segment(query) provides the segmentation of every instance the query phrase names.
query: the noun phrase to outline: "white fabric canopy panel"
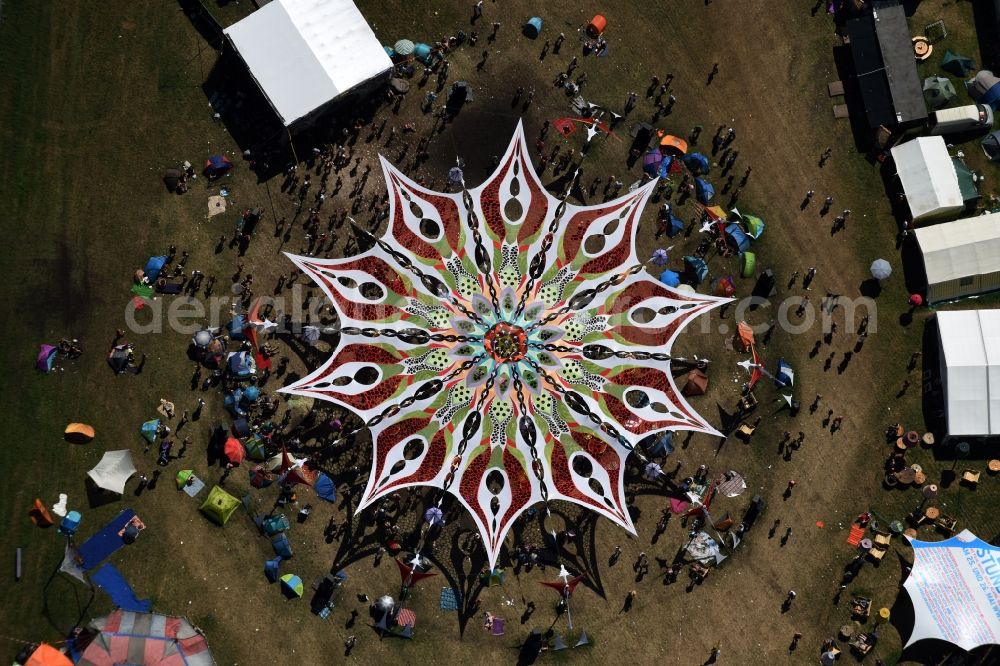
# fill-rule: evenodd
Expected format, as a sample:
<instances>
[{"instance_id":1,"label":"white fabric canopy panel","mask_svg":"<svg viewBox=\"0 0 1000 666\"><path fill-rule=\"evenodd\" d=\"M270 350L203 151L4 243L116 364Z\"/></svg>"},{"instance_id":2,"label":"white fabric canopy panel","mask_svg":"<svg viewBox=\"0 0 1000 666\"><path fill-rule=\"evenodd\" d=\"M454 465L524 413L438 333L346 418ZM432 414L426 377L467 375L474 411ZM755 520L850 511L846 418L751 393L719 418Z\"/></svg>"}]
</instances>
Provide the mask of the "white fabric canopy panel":
<instances>
[{"instance_id":1,"label":"white fabric canopy panel","mask_svg":"<svg viewBox=\"0 0 1000 666\"><path fill-rule=\"evenodd\" d=\"M920 137L892 148L891 152L903 189L914 222L940 218L962 210L964 205L956 171L943 138L939 136Z\"/></svg>"},{"instance_id":2,"label":"white fabric canopy panel","mask_svg":"<svg viewBox=\"0 0 1000 666\"><path fill-rule=\"evenodd\" d=\"M125 485L129 478L137 472L130 450L106 451L100 462L87 474L99 488L120 494L124 493Z\"/></svg>"},{"instance_id":3,"label":"white fabric canopy panel","mask_svg":"<svg viewBox=\"0 0 1000 666\"><path fill-rule=\"evenodd\" d=\"M937 319L941 353L941 369L945 391L948 431L950 436L984 436L1000 434L1000 310L967 310L937 313Z\"/></svg>"},{"instance_id":4,"label":"white fabric canopy panel","mask_svg":"<svg viewBox=\"0 0 1000 666\"><path fill-rule=\"evenodd\" d=\"M904 586L911 598L914 609L914 626L906 647L925 639L937 639L949 642L967 651L981 646L1000 643L1000 549L981 540L966 529L956 536L944 541L936 542L910 541L914 551L914 564Z\"/></svg>"},{"instance_id":5,"label":"white fabric canopy panel","mask_svg":"<svg viewBox=\"0 0 1000 666\"><path fill-rule=\"evenodd\" d=\"M656 184L655 180L610 202L581 207L551 196L535 173L521 126L494 172L482 185L453 194L428 191L383 159L382 164L390 195L388 232L361 255L340 259L290 256L298 268L320 286L334 305L341 327L339 343L330 359L310 375L283 389L287 393L330 401L355 412L369 427L373 441L373 467L358 510L402 488L427 484L451 493L468 509L479 528L492 569L513 521L535 503L561 499L587 507L633 532L624 492L624 461L643 437L666 430L719 433L685 401L670 372L670 347L685 325L729 299L674 291L645 273L634 249L641 211Z\"/></svg>"},{"instance_id":6,"label":"white fabric canopy panel","mask_svg":"<svg viewBox=\"0 0 1000 666\"><path fill-rule=\"evenodd\" d=\"M356 5L350 0L274 0L224 31L283 123L288 126L341 95L391 69L392 62Z\"/></svg>"}]
</instances>

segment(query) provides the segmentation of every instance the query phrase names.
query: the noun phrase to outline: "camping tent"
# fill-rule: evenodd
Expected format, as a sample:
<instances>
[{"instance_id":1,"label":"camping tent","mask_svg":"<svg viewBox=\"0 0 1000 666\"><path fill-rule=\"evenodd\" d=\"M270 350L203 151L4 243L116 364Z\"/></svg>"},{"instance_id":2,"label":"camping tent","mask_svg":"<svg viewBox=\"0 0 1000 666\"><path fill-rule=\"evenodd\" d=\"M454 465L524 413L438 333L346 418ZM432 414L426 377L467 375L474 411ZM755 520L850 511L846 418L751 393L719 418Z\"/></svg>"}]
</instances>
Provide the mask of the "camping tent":
<instances>
[{"instance_id":1,"label":"camping tent","mask_svg":"<svg viewBox=\"0 0 1000 666\"><path fill-rule=\"evenodd\" d=\"M918 222L939 219L961 211L964 207L963 199L955 169L943 138L939 136L920 137L894 147L890 151L914 222Z\"/></svg>"},{"instance_id":2,"label":"camping tent","mask_svg":"<svg viewBox=\"0 0 1000 666\"><path fill-rule=\"evenodd\" d=\"M313 487L319 497L331 502L335 502L337 497L335 484L329 476L323 473L319 473Z\"/></svg>"},{"instance_id":3,"label":"camping tent","mask_svg":"<svg viewBox=\"0 0 1000 666\"><path fill-rule=\"evenodd\" d=\"M289 126L351 90L384 77L392 67L391 61L362 14L352 0L274 0L223 31L285 126Z\"/></svg>"},{"instance_id":4,"label":"camping tent","mask_svg":"<svg viewBox=\"0 0 1000 666\"><path fill-rule=\"evenodd\" d=\"M668 456L673 452L674 448L672 441L674 433L668 430L648 437L648 441L645 445L646 450L649 455L655 457L663 457Z\"/></svg>"},{"instance_id":5,"label":"camping tent","mask_svg":"<svg viewBox=\"0 0 1000 666\"><path fill-rule=\"evenodd\" d=\"M750 245L750 238L737 223L729 223L725 228L725 233L728 243L741 254L749 249Z\"/></svg>"},{"instance_id":6,"label":"camping tent","mask_svg":"<svg viewBox=\"0 0 1000 666\"><path fill-rule=\"evenodd\" d=\"M245 340L244 331L247 325L246 318L242 315L235 315L231 321L226 325L226 329L233 340Z\"/></svg>"},{"instance_id":7,"label":"camping tent","mask_svg":"<svg viewBox=\"0 0 1000 666\"><path fill-rule=\"evenodd\" d=\"M154 443L157 437L157 432L160 425L160 419L154 419L141 424L140 433L143 438L151 444Z\"/></svg>"},{"instance_id":8,"label":"camping tent","mask_svg":"<svg viewBox=\"0 0 1000 666\"><path fill-rule=\"evenodd\" d=\"M726 277L719 278L713 291L714 295L718 296L729 297L733 296L735 294L736 290L735 284L732 276L724 276Z\"/></svg>"},{"instance_id":9,"label":"camping tent","mask_svg":"<svg viewBox=\"0 0 1000 666\"><path fill-rule=\"evenodd\" d=\"M931 108L936 110L942 108L955 99L957 93L953 84L949 79L938 76L932 76L924 79L923 86L923 91L924 99Z\"/></svg>"},{"instance_id":10,"label":"camping tent","mask_svg":"<svg viewBox=\"0 0 1000 666\"><path fill-rule=\"evenodd\" d=\"M927 300L929 304L1000 289L1000 212L955 221L944 224L916 229L915 235L922 254L927 282Z\"/></svg>"},{"instance_id":11,"label":"camping tent","mask_svg":"<svg viewBox=\"0 0 1000 666\"><path fill-rule=\"evenodd\" d=\"M937 639L949 642L968 652L980 646L1000 644L1000 607L997 602L997 572L1000 568L1000 548L983 541L969 531L965 530L959 534L944 541L926 542L910 538L914 559L912 570L903 585L910 597L913 607L914 627L906 643L907 647L923 639Z\"/></svg>"},{"instance_id":12,"label":"camping tent","mask_svg":"<svg viewBox=\"0 0 1000 666\"><path fill-rule=\"evenodd\" d=\"M92 425L81 423L69 423L64 430L64 438L68 441L81 444L90 442L95 436L95 431Z\"/></svg>"},{"instance_id":13,"label":"camping tent","mask_svg":"<svg viewBox=\"0 0 1000 666\"><path fill-rule=\"evenodd\" d=\"M683 159L684 164L693 172L697 174L709 174L709 159L704 155L700 153L692 153L685 156Z\"/></svg>"},{"instance_id":14,"label":"camping tent","mask_svg":"<svg viewBox=\"0 0 1000 666\"><path fill-rule=\"evenodd\" d=\"M966 87L969 94L972 99L980 103L990 105L995 112L1000 106L1000 78L990 71L984 70L977 73L975 77L966 83Z\"/></svg>"},{"instance_id":15,"label":"camping tent","mask_svg":"<svg viewBox=\"0 0 1000 666\"><path fill-rule=\"evenodd\" d=\"M747 235L754 239L759 239L763 232L765 227L764 221L759 217L752 215L743 215L742 220L746 227Z\"/></svg>"},{"instance_id":16,"label":"camping tent","mask_svg":"<svg viewBox=\"0 0 1000 666\"><path fill-rule=\"evenodd\" d=\"M1000 130L997 130L986 136L981 142L982 147L985 154L991 161L996 161L1000 160Z\"/></svg>"},{"instance_id":17,"label":"camping tent","mask_svg":"<svg viewBox=\"0 0 1000 666\"><path fill-rule=\"evenodd\" d=\"M537 17L531 17L526 23L523 28L523 34L532 39L537 38L542 30L543 22L541 18L536 16Z\"/></svg>"},{"instance_id":18,"label":"camping tent","mask_svg":"<svg viewBox=\"0 0 1000 666\"><path fill-rule=\"evenodd\" d=\"M95 467L88 471L88 475L97 487L119 494L124 492L126 481L137 472L130 450L119 450L105 452L101 460Z\"/></svg>"},{"instance_id":19,"label":"camping tent","mask_svg":"<svg viewBox=\"0 0 1000 666\"><path fill-rule=\"evenodd\" d=\"M944 53L941 63L941 69L958 77L963 77L976 67L972 59L960 54L954 53L949 50Z\"/></svg>"},{"instance_id":20,"label":"camping tent","mask_svg":"<svg viewBox=\"0 0 1000 666\"><path fill-rule=\"evenodd\" d=\"M59 650L52 646L42 643L33 651L23 666L73 666L73 661Z\"/></svg>"},{"instance_id":21,"label":"camping tent","mask_svg":"<svg viewBox=\"0 0 1000 666\"><path fill-rule=\"evenodd\" d=\"M696 197L699 202L706 205L711 201L715 193L714 187L707 181L702 178L696 178L695 181Z\"/></svg>"},{"instance_id":22,"label":"camping tent","mask_svg":"<svg viewBox=\"0 0 1000 666\"><path fill-rule=\"evenodd\" d=\"M947 419L947 431L950 436L979 436L1000 435L1000 310L982 310L942 311L937 313L938 334L941 353L941 373Z\"/></svg>"},{"instance_id":23,"label":"camping tent","mask_svg":"<svg viewBox=\"0 0 1000 666\"><path fill-rule=\"evenodd\" d=\"M692 256L684 256L685 272L689 274L698 284L708 277L708 267L705 261L700 258Z\"/></svg>"},{"instance_id":24,"label":"camping tent","mask_svg":"<svg viewBox=\"0 0 1000 666\"><path fill-rule=\"evenodd\" d=\"M227 361L227 367L230 374L238 379L246 379L252 376L255 371L255 363L252 354L248 351L242 351L240 352L233 352L229 354Z\"/></svg>"},{"instance_id":25,"label":"camping tent","mask_svg":"<svg viewBox=\"0 0 1000 666\"><path fill-rule=\"evenodd\" d=\"M58 348L54 346L46 344L40 345L36 361L36 368L44 372L48 372L52 370L58 350Z\"/></svg>"},{"instance_id":26,"label":"camping tent","mask_svg":"<svg viewBox=\"0 0 1000 666\"><path fill-rule=\"evenodd\" d=\"M687 381L682 391L683 396L692 396L703 395L707 389L709 380L706 373L698 369L694 369L687 374Z\"/></svg>"},{"instance_id":27,"label":"camping tent","mask_svg":"<svg viewBox=\"0 0 1000 666\"><path fill-rule=\"evenodd\" d=\"M150 282L155 282L159 276L167 262L167 256L152 256L147 261L143 270L144 274L148 278Z\"/></svg>"},{"instance_id":28,"label":"camping tent","mask_svg":"<svg viewBox=\"0 0 1000 666\"><path fill-rule=\"evenodd\" d=\"M223 526L227 523L232 514L240 505L240 500L231 495L218 485L214 486L206 499L200 507L200 511L218 525Z\"/></svg>"},{"instance_id":29,"label":"camping tent","mask_svg":"<svg viewBox=\"0 0 1000 666\"><path fill-rule=\"evenodd\" d=\"M688 145L686 141L678 137L671 135L663 135L660 141L660 149L664 154L676 156L682 156L687 153Z\"/></svg>"},{"instance_id":30,"label":"camping tent","mask_svg":"<svg viewBox=\"0 0 1000 666\"><path fill-rule=\"evenodd\" d=\"M82 654L76 666L106 666L111 664L130 663L158 664L164 666L214 666L215 662L211 655L204 634L184 618L157 614L116 610L107 616L93 620L82 632L75 643Z\"/></svg>"},{"instance_id":31,"label":"camping tent","mask_svg":"<svg viewBox=\"0 0 1000 666\"><path fill-rule=\"evenodd\" d=\"M304 586L300 577L294 574L285 574L280 577L282 593L289 598L301 598L304 592Z\"/></svg>"},{"instance_id":32,"label":"camping tent","mask_svg":"<svg viewBox=\"0 0 1000 666\"><path fill-rule=\"evenodd\" d=\"M741 277L748 278L753 276L755 269L756 258L754 252L747 251L742 254L740 258L741 273Z\"/></svg>"},{"instance_id":33,"label":"camping tent","mask_svg":"<svg viewBox=\"0 0 1000 666\"><path fill-rule=\"evenodd\" d=\"M659 278L660 281L670 287L675 287L680 284L680 274L674 271L668 269L660 273Z\"/></svg>"}]
</instances>

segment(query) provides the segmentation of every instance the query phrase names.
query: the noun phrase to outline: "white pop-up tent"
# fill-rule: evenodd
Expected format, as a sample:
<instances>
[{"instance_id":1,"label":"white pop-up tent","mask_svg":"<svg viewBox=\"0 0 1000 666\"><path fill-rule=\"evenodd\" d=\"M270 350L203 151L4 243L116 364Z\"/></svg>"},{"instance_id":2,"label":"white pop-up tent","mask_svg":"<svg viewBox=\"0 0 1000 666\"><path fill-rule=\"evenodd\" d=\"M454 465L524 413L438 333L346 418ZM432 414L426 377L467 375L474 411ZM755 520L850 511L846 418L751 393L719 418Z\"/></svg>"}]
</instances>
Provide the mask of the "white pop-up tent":
<instances>
[{"instance_id":1,"label":"white pop-up tent","mask_svg":"<svg viewBox=\"0 0 1000 666\"><path fill-rule=\"evenodd\" d=\"M985 542L966 530L946 541L926 542L910 539L914 554L913 567L904 585L911 599L914 609L914 627L906 645L925 639L937 639L949 642L967 651L981 646L1000 643L1000 549Z\"/></svg>"},{"instance_id":2,"label":"white pop-up tent","mask_svg":"<svg viewBox=\"0 0 1000 666\"><path fill-rule=\"evenodd\" d=\"M352 0L273 0L242 20L227 28L224 32L284 125L289 126L346 93L386 74L392 67L392 62L363 16Z\"/></svg>"},{"instance_id":3,"label":"white pop-up tent","mask_svg":"<svg viewBox=\"0 0 1000 666\"><path fill-rule=\"evenodd\" d=\"M956 170L943 139L940 135L917 138L892 148L891 153L909 208L914 223L940 219L963 210L965 205Z\"/></svg>"},{"instance_id":4,"label":"white pop-up tent","mask_svg":"<svg viewBox=\"0 0 1000 666\"><path fill-rule=\"evenodd\" d=\"M916 229L915 234L922 254L927 281L927 302L933 303L1000 289L1000 213L994 213Z\"/></svg>"},{"instance_id":5,"label":"white pop-up tent","mask_svg":"<svg viewBox=\"0 0 1000 666\"><path fill-rule=\"evenodd\" d=\"M948 435L953 436L981 436L1000 435L1000 310L941 311L936 315L941 353L941 373L944 390Z\"/></svg>"},{"instance_id":6,"label":"white pop-up tent","mask_svg":"<svg viewBox=\"0 0 1000 666\"><path fill-rule=\"evenodd\" d=\"M92 469L88 471L88 475L93 481L97 487L120 494L124 493L125 485L129 478L137 472L130 450L119 450L105 452L100 462Z\"/></svg>"}]
</instances>

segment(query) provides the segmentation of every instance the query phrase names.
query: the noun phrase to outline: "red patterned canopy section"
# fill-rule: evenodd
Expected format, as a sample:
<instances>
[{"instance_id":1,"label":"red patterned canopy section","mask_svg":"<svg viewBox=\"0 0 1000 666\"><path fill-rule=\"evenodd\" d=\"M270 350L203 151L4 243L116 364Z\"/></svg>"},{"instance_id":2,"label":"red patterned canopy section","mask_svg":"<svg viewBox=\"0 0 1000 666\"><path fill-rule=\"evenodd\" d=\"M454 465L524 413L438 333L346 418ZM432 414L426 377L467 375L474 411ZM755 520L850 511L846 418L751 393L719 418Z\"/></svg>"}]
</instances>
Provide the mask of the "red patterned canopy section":
<instances>
[{"instance_id":1,"label":"red patterned canopy section","mask_svg":"<svg viewBox=\"0 0 1000 666\"><path fill-rule=\"evenodd\" d=\"M364 253L344 260L290 256L329 296L340 319L340 344L326 364L284 391L330 401L356 412L372 431L375 460L359 510L383 496L409 486L432 485L455 495L475 517L493 567L513 520L534 503L560 499L583 505L632 530L624 499L623 464L638 439L665 429L718 433L684 401L669 369L671 345L686 323L729 299L674 291L647 275L636 258L635 239L642 209L655 186L655 180L611 202L577 207L548 194L533 169L520 125L496 172L480 187L452 194L427 191L382 159L391 201L388 232Z\"/></svg>"}]
</instances>

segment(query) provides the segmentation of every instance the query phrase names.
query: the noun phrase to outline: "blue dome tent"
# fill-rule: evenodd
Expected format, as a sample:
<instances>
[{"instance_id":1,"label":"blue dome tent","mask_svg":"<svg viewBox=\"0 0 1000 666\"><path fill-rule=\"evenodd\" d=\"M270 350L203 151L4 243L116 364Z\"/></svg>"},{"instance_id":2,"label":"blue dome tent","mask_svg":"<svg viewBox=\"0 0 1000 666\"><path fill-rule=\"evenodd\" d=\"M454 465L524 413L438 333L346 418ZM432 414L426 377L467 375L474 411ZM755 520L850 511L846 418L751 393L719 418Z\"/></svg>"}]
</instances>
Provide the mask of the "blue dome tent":
<instances>
[{"instance_id":1,"label":"blue dome tent","mask_svg":"<svg viewBox=\"0 0 1000 666\"><path fill-rule=\"evenodd\" d=\"M532 17L525 23L523 30L524 35L532 39L534 39L538 37L542 29L543 22L540 17Z\"/></svg>"},{"instance_id":2,"label":"blue dome tent","mask_svg":"<svg viewBox=\"0 0 1000 666\"><path fill-rule=\"evenodd\" d=\"M680 278L680 274L674 271L668 269L663 271L659 276L659 280L664 284L670 287L675 287L679 285L681 281Z\"/></svg>"},{"instance_id":3,"label":"blue dome tent","mask_svg":"<svg viewBox=\"0 0 1000 666\"><path fill-rule=\"evenodd\" d=\"M243 392L243 400L247 402L253 402L257 401L260 397L260 389L256 386L248 386Z\"/></svg>"},{"instance_id":4,"label":"blue dome tent","mask_svg":"<svg viewBox=\"0 0 1000 666\"><path fill-rule=\"evenodd\" d=\"M671 213L667 213L669 218L667 228L667 234L669 238L673 238L684 231L685 226L682 221Z\"/></svg>"},{"instance_id":5,"label":"blue dome tent","mask_svg":"<svg viewBox=\"0 0 1000 666\"><path fill-rule=\"evenodd\" d=\"M251 377L255 370L253 358L249 352L244 351L231 353L228 358L227 365L228 371L234 376L239 379L246 379Z\"/></svg>"},{"instance_id":6,"label":"blue dome tent","mask_svg":"<svg viewBox=\"0 0 1000 666\"><path fill-rule=\"evenodd\" d=\"M243 332L246 326L246 318L242 315L235 315L231 321L226 325L226 329L233 340L245 340Z\"/></svg>"},{"instance_id":7,"label":"blue dome tent","mask_svg":"<svg viewBox=\"0 0 1000 666\"><path fill-rule=\"evenodd\" d=\"M725 229L725 233L729 242L734 245L738 252L741 254L747 251L750 247L750 238L737 223L729 223Z\"/></svg>"},{"instance_id":8,"label":"blue dome tent","mask_svg":"<svg viewBox=\"0 0 1000 666\"><path fill-rule=\"evenodd\" d=\"M709 272L706 262L700 258L692 256L685 256L684 260L686 272L691 274L692 278L695 280L695 284L699 284L707 278Z\"/></svg>"},{"instance_id":9,"label":"blue dome tent","mask_svg":"<svg viewBox=\"0 0 1000 666\"><path fill-rule=\"evenodd\" d=\"M232 162L224 155L212 155L206 161L204 171L204 175L211 179L228 173L234 166Z\"/></svg>"},{"instance_id":10,"label":"blue dome tent","mask_svg":"<svg viewBox=\"0 0 1000 666\"><path fill-rule=\"evenodd\" d=\"M279 572L280 564L283 558L280 556L276 556L275 558L265 561L264 571L267 579L271 584L277 581L279 577Z\"/></svg>"},{"instance_id":11,"label":"blue dome tent","mask_svg":"<svg viewBox=\"0 0 1000 666\"><path fill-rule=\"evenodd\" d=\"M714 187L707 181L701 178L695 178L696 192L696 197L698 201L704 205L707 205L713 197L715 193Z\"/></svg>"},{"instance_id":12,"label":"blue dome tent","mask_svg":"<svg viewBox=\"0 0 1000 666\"><path fill-rule=\"evenodd\" d=\"M155 282L159 276L167 262L167 256L154 256L149 258L143 270L144 274L148 278L150 282Z\"/></svg>"},{"instance_id":13,"label":"blue dome tent","mask_svg":"<svg viewBox=\"0 0 1000 666\"><path fill-rule=\"evenodd\" d=\"M319 473L313 487L319 497L330 502L335 502L337 497L335 484L330 477L323 473Z\"/></svg>"},{"instance_id":14,"label":"blue dome tent","mask_svg":"<svg viewBox=\"0 0 1000 666\"><path fill-rule=\"evenodd\" d=\"M429 45L422 43L416 43L413 52L414 57L427 66L431 61L431 48Z\"/></svg>"},{"instance_id":15,"label":"blue dome tent","mask_svg":"<svg viewBox=\"0 0 1000 666\"><path fill-rule=\"evenodd\" d=\"M709 159L704 155L700 153L692 153L685 156L683 159L684 164L692 171L699 174L709 174Z\"/></svg>"},{"instance_id":16,"label":"blue dome tent","mask_svg":"<svg viewBox=\"0 0 1000 666\"><path fill-rule=\"evenodd\" d=\"M243 391L238 388L230 393L225 395L224 400L224 405L226 409L236 416L245 416L246 412L241 405L241 403L243 396Z\"/></svg>"}]
</instances>

